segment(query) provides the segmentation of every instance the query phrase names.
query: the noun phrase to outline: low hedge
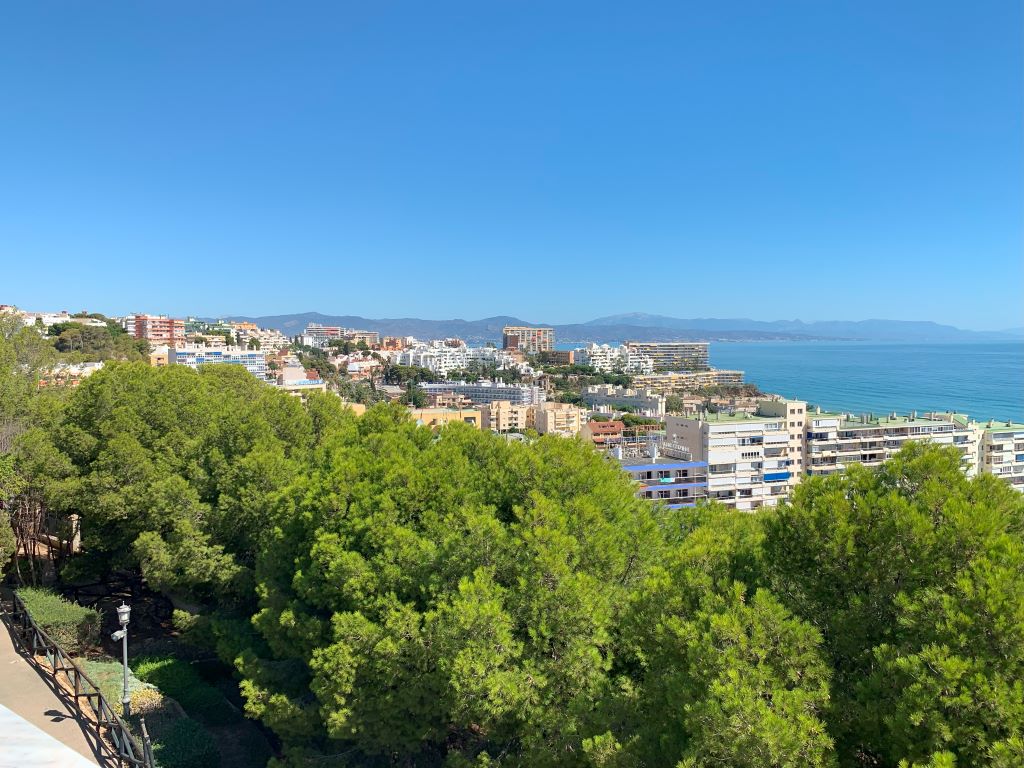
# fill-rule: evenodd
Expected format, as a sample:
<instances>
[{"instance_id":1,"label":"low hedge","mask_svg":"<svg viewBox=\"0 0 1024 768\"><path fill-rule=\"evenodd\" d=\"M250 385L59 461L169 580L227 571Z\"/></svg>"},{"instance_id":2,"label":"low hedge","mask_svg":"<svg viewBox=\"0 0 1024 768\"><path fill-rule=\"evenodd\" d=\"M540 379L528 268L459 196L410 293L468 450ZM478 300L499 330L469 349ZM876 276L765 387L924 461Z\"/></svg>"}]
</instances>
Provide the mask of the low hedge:
<instances>
[{"instance_id":1,"label":"low hedge","mask_svg":"<svg viewBox=\"0 0 1024 768\"><path fill-rule=\"evenodd\" d=\"M189 715L208 725L224 725L239 721L240 715L227 701L218 689L204 680L190 663L170 656L150 656L135 659L131 665L135 675L141 680L155 685L162 693L175 699Z\"/></svg>"},{"instance_id":2,"label":"low hedge","mask_svg":"<svg viewBox=\"0 0 1024 768\"><path fill-rule=\"evenodd\" d=\"M220 757L214 737L201 724L190 718L183 718L176 721L153 745L154 757L159 768L215 768L220 765Z\"/></svg>"},{"instance_id":3,"label":"low hedge","mask_svg":"<svg viewBox=\"0 0 1024 768\"><path fill-rule=\"evenodd\" d=\"M21 588L16 591L32 618L50 637L68 653L74 655L80 655L99 644L101 619L100 614L93 609L83 607L66 600L52 591L35 588Z\"/></svg>"}]
</instances>

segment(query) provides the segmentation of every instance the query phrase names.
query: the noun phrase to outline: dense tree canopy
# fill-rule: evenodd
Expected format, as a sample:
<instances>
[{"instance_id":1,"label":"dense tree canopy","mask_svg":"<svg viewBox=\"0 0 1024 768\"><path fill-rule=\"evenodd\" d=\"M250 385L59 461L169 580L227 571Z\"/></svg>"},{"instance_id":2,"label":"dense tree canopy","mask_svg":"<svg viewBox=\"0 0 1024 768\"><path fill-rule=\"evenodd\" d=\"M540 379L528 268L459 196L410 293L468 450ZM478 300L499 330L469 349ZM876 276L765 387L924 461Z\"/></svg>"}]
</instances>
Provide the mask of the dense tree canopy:
<instances>
[{"instance_id":1,"label":"dense tree canopy","mask_svg":"<svg viewBox=\"0 0 1024 768\"><path fill-rule=\"evenodd\" d=\"M286 396L232 366L191 369L116 362L87 379L72 395L36 409L5 465L6 483L31 488L54 510L81 518L85 552L65 573L140 568L151 584L199 610L181 626L237 668L247 708L282 738L288 766L686 766L1016 766L1024 762L1024 515L1021 497L993 478L964 479L956 452L911 445L879 472L856 468L838 476L804 480L790 504L752 515L711 505L684 513L639 500L623 472L579 441L552 437L512 443L457 423L438 432L413 425L402 406L378 404L358 418L334 395Z\"/></svg>"},{"instance_id":2,"label":"dense tree canopy","mask_svg":"<svg viewBox=\"0 0 1024 768\"><path fill-rule=\"evenodd\" d=\"M877 472L854 466L844 474L802 482L792 502L766 521L765 552L772 586L784 603L819 629L835 676L830 726L844 763L895 765L899 760L940 765L943 753L953 754L959 765L1024 765L1024 515L1021 496L989 474L968 481L959 470L959 453L911 444Z\"/></svg>"}]
</instances>

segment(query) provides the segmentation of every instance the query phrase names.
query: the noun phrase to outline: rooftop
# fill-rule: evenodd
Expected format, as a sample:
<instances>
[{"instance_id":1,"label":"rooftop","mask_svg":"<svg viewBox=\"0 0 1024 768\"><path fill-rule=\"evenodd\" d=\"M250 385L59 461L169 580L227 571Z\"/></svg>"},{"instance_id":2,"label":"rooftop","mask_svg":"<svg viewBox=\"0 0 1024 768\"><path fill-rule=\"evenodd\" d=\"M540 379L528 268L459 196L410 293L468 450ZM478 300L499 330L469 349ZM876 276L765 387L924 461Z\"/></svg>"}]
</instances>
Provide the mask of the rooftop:
<instances>
[{"instance_id":1,"label":"rooftop","mask_svg":"<svg viewBox=\"0 0 1024 768\"><path fill-rule=\"evenodd\" d=\"M1020 423L1016 423L1009 421L996 421L987 421L980 424L984 431L1024 431L1024 424Z\"/></svg>"},{"instance_id":2,"label":"rooftop","mask_svg":"<svg viewBox=\"0 0 1024 768\"><path fill-rule=\"evenodd\" d=\"M743 412L736 413L716 412L710 412L702 414L696 418L690 418L687 420L699 420L711 423L763 422L774 422L785 421L785 415L755 415Z\"/></svg>"}]
</instances>

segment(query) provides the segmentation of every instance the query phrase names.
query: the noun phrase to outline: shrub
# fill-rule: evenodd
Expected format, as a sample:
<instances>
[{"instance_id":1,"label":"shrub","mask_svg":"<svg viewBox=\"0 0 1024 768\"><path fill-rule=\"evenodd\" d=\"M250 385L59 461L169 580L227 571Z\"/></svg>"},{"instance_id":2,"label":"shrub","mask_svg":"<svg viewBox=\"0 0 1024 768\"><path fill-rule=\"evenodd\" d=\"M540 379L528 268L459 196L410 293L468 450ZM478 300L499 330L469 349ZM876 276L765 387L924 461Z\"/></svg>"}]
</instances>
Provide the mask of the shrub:
<instances>
[{"instance_id":1,"label":"shrub","mask_svg":"<svg viewBox=\"0 0 1024 768\"><path fill-rule=\"evenodd\" d=\"M178 719L154 746L154 755L157 765L161 768L213 768L220 765L220 756L213 736L198 722L190 718Z\"/></svg>"},{"instance_id":2,"label":"shrub","mask_svg":"<svg viewBox=\"0 0 1024 768\"><path fill-rule=\"evenodd\" d=\"M206 724L219 725L235 722L240 717L217 689L205 681L189 663L173 657L140 657L134 661L132 665L135 675L144 681L153 684L164 694L177 700L188 714Z\"/></svg>"},{"instance_id":3,"label":"shrub","mask_svg":"<svg viewBox=\"0 0 1024 768\"><path fill-rule=\"evenodd\" d=\"M16 591L34 621L58 644L67 652L73 655L80 655L98 644L100 629L100 614L95 610L77 605L48 590L35 588L23 588Z\"/></svg>"},{"instance_id":4,"label":"shrub","mask_svg":"<svg viewBox=\"0 0 1024 768\"><path fill-rule=\"evenodd\" d=\"M16 538L10 523L9 514L4 510L0 509L0 579L2 579L8 565L16 552L17 546Z\"/></svg>"}]
</instances>

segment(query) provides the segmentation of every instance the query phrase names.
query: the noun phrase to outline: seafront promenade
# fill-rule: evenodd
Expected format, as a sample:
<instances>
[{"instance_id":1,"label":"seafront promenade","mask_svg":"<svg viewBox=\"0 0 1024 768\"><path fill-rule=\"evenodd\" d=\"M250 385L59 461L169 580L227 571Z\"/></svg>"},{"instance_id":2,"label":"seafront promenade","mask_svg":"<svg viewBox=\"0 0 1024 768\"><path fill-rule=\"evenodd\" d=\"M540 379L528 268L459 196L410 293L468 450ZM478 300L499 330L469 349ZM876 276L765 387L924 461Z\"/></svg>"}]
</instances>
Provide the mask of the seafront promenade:
<instances>
[{"instance_id":1,"label":"seafront promenade","mask_svg":"<svg viewBox=\"0 0 1024 768\"><path fill-rule=\"evenodd\" d=\"M0 629L0 732L3 742L0 748L0 768L82 768L108 764L95 755L95 726L87 723L77 715L67 693L48 675L39 670L22 651L13 633L9 615L4 609Z\"/></svg>"}]
</instances>

